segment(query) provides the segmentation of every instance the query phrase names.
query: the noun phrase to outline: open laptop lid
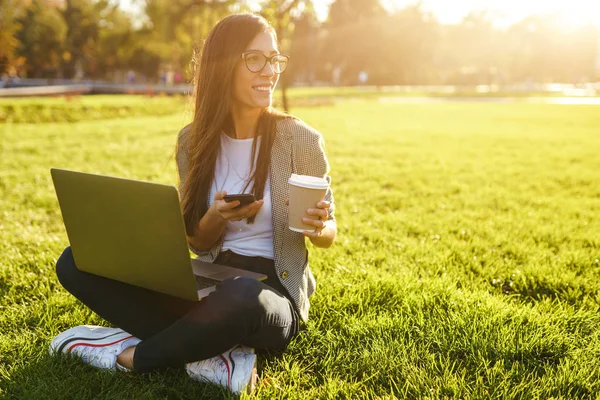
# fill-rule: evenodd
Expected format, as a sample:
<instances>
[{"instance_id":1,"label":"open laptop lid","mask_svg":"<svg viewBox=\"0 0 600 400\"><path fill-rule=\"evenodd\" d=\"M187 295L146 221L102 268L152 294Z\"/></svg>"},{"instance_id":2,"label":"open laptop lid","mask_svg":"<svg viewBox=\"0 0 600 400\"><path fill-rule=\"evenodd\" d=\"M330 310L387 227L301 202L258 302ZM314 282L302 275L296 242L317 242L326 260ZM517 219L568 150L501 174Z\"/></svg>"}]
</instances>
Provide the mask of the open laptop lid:
<instances>
[{"instance_id":1,"label":"open laptop lid","mask_svg":"<svg viewBox=\"0 0 600 400\"><path fill-rule=\"evenodd\" d=\"M183 219L181 213L177 190L172 186L52 168L51 172L76 265L84 271L190 300L198 300L196 286L192 271Z\"/></svg>"}]
</instances>

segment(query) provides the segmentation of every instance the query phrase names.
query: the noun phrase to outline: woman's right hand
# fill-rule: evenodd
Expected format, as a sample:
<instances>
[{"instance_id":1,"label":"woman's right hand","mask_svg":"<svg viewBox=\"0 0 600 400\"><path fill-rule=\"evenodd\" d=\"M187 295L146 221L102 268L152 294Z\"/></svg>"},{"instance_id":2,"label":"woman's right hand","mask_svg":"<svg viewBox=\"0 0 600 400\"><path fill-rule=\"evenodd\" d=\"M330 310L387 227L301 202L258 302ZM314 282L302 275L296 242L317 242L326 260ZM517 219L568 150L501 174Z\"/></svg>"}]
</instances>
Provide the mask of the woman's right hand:
<instances>
[{"instance_id":1,"label":"woman's right hand","mask_svg":"<svg viewBox=\"0 0 600 400\"><path fill-rule=\"evenodd\" d=\"M265 201L261 199L240 208L236 208L241 203L237 200L226 203L223 199L227 192L225 191L217 191L214 197L214 201L207 212L218 217L225 221L240 221L256 215Z\"/></svg>"},{"instance_id":2,"label":"woman's right hand","mask_svg":"<svg viewBox=\"0 0 600 400\"><path fill-rule=\"evenodd\" d=\"M265 201L261 200L257 201L238 209L234 209L241 203L239 201L225 202L222 198L228 193L221 191L215 194L213 202L206 213L197 224L194 236L188 236L188 241L193 248L202 252L208 251L214 246L225 231L228 221L240 221L244 219L255 215L260 209Z\"/></svg>"}]
</instances>

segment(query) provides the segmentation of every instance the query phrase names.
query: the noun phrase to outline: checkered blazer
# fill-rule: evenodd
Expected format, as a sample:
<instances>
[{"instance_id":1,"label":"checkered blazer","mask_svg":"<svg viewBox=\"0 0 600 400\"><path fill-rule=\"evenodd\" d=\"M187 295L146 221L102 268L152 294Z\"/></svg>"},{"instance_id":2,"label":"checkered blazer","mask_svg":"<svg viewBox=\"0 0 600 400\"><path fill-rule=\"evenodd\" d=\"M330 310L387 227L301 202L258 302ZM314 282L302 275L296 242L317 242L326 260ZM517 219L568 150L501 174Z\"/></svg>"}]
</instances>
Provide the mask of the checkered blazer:
<instances>
[{"instance_id":1,"label":"checkered blazer","mask_svg":"<svg viewBox=\"0 0 600 400\"><path fill-rule=\"evenodd\" d=\"M271 154L270 166L274 256L275 271L278 278L293 300L302 320L307 321L310 304L309 299L317 286L308 264L308 255L304 235L288 229L288 210L284 200L289 198L288 180L292 173L323 177L330 183L329 166L324 150L324 142L320 133L296 118L290 118L277 121L276 134ZM178 152L177 162L181 183L185 178L188 160L185 152L190 124L180 131L177 144L183 151ZM213 262L221 250L224 237L221 237L209 251L203 252L190 248L203 261ZM324 199L331 202L328 220L335 220L333 192L329 188Z\"/></svg>"}]
</instances>

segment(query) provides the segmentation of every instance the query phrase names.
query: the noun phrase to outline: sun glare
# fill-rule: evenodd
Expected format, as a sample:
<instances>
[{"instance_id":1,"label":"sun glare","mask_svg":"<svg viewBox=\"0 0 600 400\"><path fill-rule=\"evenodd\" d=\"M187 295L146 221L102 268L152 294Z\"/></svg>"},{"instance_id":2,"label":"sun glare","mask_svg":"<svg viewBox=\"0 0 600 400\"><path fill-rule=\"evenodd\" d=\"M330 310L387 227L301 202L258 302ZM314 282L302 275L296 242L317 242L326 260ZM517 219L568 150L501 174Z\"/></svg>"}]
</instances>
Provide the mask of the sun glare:
<instances>
[{"instance_id":1,"label":"sun glare","mask_svg":"<svg viewBox=\"0 0 600 400\"><path fill-rule=\"evenodd\" d=\"M563 9L556 11L560 16L559 20L569 27L575 27L583 25L594 25L600 28L600 3L590 2L584 6L586 7L569 7L565 4Z\"/></svg>"},{"instance_id":2,"label":"sun glare","mask_svg":"<svg viewBox=\"0 0 600 400\"><path fill-rule=\"evenodd\" d=\"M594 25L600 28L600 1L580 0L559 1L553 0L458 0L450 2L446 0L421 0L422 8L435 14L442 23L458 23L467 14L472 11L488 10L499 25L508 25L530 15L555 15L560 23L566 27L576 27L584 25ZM413 0L382 0L383 5L391 9L400 9L417 2ZM329 0L320 0L324 2Z\"/></svg>"}]
</instances>

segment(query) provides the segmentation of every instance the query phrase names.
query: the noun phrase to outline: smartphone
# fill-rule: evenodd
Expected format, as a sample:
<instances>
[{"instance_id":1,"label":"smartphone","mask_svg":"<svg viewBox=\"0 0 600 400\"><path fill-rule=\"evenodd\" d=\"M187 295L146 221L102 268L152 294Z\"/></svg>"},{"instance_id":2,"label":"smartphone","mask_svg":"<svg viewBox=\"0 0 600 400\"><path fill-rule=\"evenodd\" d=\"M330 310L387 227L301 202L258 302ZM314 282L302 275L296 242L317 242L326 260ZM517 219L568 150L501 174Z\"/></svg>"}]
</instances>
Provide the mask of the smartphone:
<instances>
[{"instance_id":1,"label":"smartphone","mask_svg":"<svg viewBox=\"0 0 600 400\"><path fill-rule=\"evenodd\" d=\"M243 193L245 194L231 194L225 195L223 199L224 199L225 202L230 202L236 200L240 201L240 205L234 208L236 209L245 206L254 202L255 198L253 194L249 194Z\"/></svg>"}]
</instances>

